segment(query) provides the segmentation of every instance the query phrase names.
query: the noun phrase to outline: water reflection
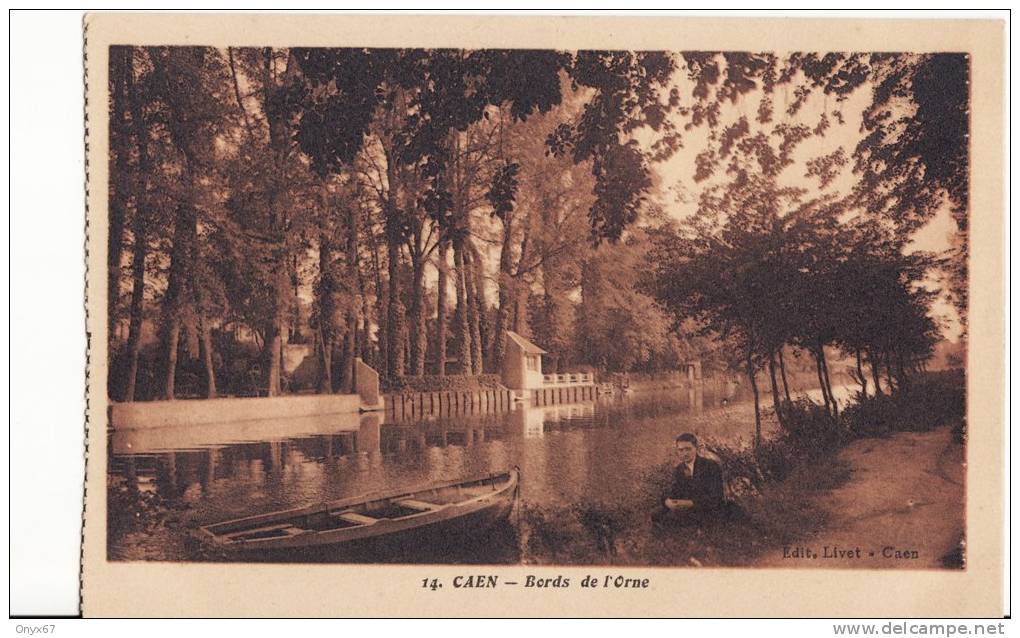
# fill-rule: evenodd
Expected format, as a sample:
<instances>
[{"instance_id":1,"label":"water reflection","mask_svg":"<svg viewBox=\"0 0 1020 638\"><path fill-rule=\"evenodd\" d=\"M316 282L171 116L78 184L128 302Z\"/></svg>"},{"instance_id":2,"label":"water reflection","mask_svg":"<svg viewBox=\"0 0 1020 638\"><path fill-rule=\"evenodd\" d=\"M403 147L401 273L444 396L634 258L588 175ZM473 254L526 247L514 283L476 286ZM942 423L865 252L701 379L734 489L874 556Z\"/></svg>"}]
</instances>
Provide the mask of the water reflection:
<instances>
[{"instance_id":1,"label":"water reflection","mask_svg":"<svg viewBox=\"0 0 1020 638\"><path fill-rule=\"evenodd\" d=\"M684 429L719 440L749 439L753 426L753 406L708 392L676 389L642 392L568 404L517 408L494 414L439 415L427 414L402 419L380 413L185 428L121 431L110 434L110 488L133 494L152 494L163 506L180 512L176 525L160 531L142 533L121 523L112 505L110 522L111 558L147 557L176 560L193 558L183 544L187 528L222 520L377 491L400 489L520 466L522 473L522 500L535 504L566 505L587 499L630 498L639 488L637 477L667 458L672 437Z\"/></svg>"}]
</instances>

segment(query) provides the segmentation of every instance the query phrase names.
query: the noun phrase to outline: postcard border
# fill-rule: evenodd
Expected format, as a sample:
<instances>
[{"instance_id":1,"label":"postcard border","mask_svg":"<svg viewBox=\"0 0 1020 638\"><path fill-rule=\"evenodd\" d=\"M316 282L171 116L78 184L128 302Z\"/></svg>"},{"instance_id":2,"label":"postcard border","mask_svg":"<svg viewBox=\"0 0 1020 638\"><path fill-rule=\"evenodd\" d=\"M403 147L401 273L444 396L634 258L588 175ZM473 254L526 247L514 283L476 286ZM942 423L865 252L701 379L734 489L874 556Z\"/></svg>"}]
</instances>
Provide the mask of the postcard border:
<instances>
[{"instance_id":1,"label":"postcard border","mask_svg":"<svg viewBox=\"0 0 1020 638\"><path fill-rule=\"evenodd\" d=\"M1004 21L988 21L554 17L122 14L86 15L87 215L88 397L87 464L82 583L83 612L87 616L209 617L280 616L453 616L884 617L891 616L1002 617L1004 389L1003 187ZM106 334L106 283L107 190L108 166L107 98L108 46L112 44L160 45L389 46L409 47L606 48L685 50L860 50L968 52L972 59L971 284L968 362L968 413L967 568L964 572L905 570L690 569L639 567L484 567L485 573L583 576L590 573L651 577L650 590L530 590L515 588L492 591L422 590L421 578L477 572L469 566L257 565L106 561L106 342L93 336ZM174 582L172 595L143 595Z\"/></svg>"}]
</instances>

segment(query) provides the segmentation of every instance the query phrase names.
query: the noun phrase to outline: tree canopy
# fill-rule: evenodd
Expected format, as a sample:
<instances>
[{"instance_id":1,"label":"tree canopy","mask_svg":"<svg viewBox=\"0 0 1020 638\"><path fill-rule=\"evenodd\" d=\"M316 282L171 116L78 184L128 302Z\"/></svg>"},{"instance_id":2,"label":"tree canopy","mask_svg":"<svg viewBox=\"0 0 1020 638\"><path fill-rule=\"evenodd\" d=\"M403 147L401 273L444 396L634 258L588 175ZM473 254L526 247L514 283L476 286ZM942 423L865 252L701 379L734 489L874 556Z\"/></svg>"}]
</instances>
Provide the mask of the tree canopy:
<instances>
[{"instance_id":1,"label":"tree canopy","mask_svg":"<svg viewBox=\"0 0 1020 638\"><path fill-rule=\"evenodd\" d=\"M828 408L836 416L827 367L834 351L870 365L875 390L907 384L912 370L929 356L941 328L933 310L941 276L965 321L969 152L969 59L959 54L707 52L302 48L115 47L111 49L110 247L111 389L117 400L351 390L355 358L366 360L392 385L405 376L496 373L503 360L503 334L509 329L531 337L550 352L550 367L586 366L603 372L670 369L726 349L729 365L754 383L767 368L775 399L787 352L809 353ZM947 210L956 224L952 249L936 254L912 245L920 229ZM293 347L307 348L317 361L315 379L302 378L286 361Z\"/></svg>"}]
</instances>

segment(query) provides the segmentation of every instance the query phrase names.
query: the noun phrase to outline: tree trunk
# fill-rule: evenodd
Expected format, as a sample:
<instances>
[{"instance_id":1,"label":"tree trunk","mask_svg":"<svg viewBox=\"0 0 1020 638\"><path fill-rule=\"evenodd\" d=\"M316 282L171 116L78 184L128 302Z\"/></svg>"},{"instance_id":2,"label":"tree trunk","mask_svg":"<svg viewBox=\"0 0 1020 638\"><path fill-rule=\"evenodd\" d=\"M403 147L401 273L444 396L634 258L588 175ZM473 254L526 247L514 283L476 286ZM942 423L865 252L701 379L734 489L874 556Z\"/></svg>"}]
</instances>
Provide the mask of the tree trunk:
<instances>
[{"instance_id":1,"label":"tree trunk","mask_svg":"<svg viewBox=\"0 0 1020 638\"><path fill-rule=\"evenodd\" d=\"M827 386L825 382L822 370L821 357L818 351L816 349L813 353L813 358L815 359L817 376L827 414L832 415L832 411L831 409Z\"/></svg>"},{"instance_id":2,"label":"tree trunk","mask_svg":"<svg viewBox=\"0 0 1020 638\"><path fill-rule=\"evenodd\" d=\"M117 308L120 296L120 286L123 270L120 263L123 253L123 206L117 200L120 196L115 194L111 199L111 216L108 243L109 248L108 261L108 312L107 316L108 326L107 340L109 345L113 345L117 322ZM114 209L120 209L117 213Z\"/></svg>"},{"instance_id":3,"label":"tree trunk","mask_svg":"<svg viewBox=\"0 0 1020 638\"><path fill-rule=\"evenodd\" d=\"M472 262L472 268L475 278L475 297L479 322L479 332L480 372L493 371L494 369L491 364L492 348L494 337L491 333L492 329L490 311L487 301L486 292L485 263L482 255L472 242L473 257Z\"/></svg>"},{"instance_id":4,"label":"tree trunk","mask_svg":"<svg viewBox=\"0 0 1020 638\"><path fill-rule=\"evenodd\" d=\"M192 209L187 204L182 204L178 207L174 227L167 289L164 297L163 322L165 329L164 352L164 380L163 397L168 400L174 399L178 348L180 332L180 319L186 276L186 262L190 253L189 246L189 231L194 225L191 219Z\"/></svg>"},{"instance_id":5,"label":"tree trunk","mask_svg":"<svg viewBox=\"0 0 1020 638\"><path fill-rule=\"evenodd\" d=\"M505 340L503 335L509 323L511 311L510 306L513 299L512 283L513 285L511 244L512 240L512 217L508 214L504 222L503 240L500 253L498 280L498 308L493 332L491 336L490 357L490 365L497 370L501 368L504 354Z\"/></svg>"},{"instance_id":6,"label":"tree trunk","mask_svg":"<svg viewBox=\"0 0 1020 638\"><path fill-rule=\"evenodd\" d=\"M175 397L175 379L180 328L179 320L176 316L172 316L167 327L167 334L165 342L165 347L166 351L165 356L164 379L163 398L167 400L173 400Z\"/></svg>"},{"instance_id":7,"label":"tree trunk","mask_svg":"<svg viewBox=\"0 0 1020 638\"><path fill-rule=\"evenodd\" d=\"M283 350L287 320L288 303L291 299L293 281L290 275L292 251L288 245L288 204L283 200L289 186L285 180L288 153L293 145L291 125L286 116L286 110L278 108L276 103L286 85L286 78L290 75L292 60L288 54L283 73L277 73L272 49L266 48L261 50L263 56L262 73L262 108L267 117L269 149L275 169L268 179L267 190L271 204L270 223L272 234L281 247L276 265L277 270L274 285L274 310L273 325L266 343L269 350L267 384L267 396L277 396L283 394ZM281 87L279 78L283 78Z\"/></svg>"},{"instance_id":8,"label":"tree trunk","mask_svg":"<svg viewBox=\"0 0 1020 638\"><path fill-rule=\"evenodd\" d=\"M823 344L819 348L819 357L820 362L826 389L830 400L832 404L832 411L834 418L839 418L838 402L833 392Z\"/></svg>"},{"instance_id":9,"label":"tree trunk","mask_svg":"<svg viewBox=\"0 0 1020 638\"><path fill-rule=\"evenodd\" d=\"M128 114L133 95L133 74L132 51L131 47L110 47L111 79L114 84L111 94L111 101L114 111L111 115L111 126L117 133L115 146L110 144L116 154L115 164L111 172L108 239L108 312L107 316L108 326L107 343L112 347L116 324L116 313L119 300L122 273L121 263L123 251L126 211L131 189L127 187L130 176L129 150L130 130ZM111 367L112 379L121 376ZM137 197L135 201L136 215L140 206ZM146 176L139 171L139 179Z\"/></svg>"},{"instance_id":10,"label":"tree trunk","mask_svg":"<svg viewBox=\"0 0 1020 638\"><path fill-rule=\"evenodd\" d=\"M385 378L389 378L388 361L388 333L386 311L386 293L383 288L379 288L379 292L376 296L375 308L376 322L376 341L373 352L373 362L381 377Z\"/></svg>"},{"instance_id":11,"label":"tree trunk","mask_svg":"<svg viewBox=\"0 0 1020 638\"><path fill-rule=\"evenodd\" d=\"M213 348L211 337L211 331L206 311L205 292L200 279L200 275L204 269L202 252L198 237L198 224L197 211L192 209L189 222L191 226L188 230L190 249L190 282L194 304L199 326L203 364L206 375L206 398L215 398L217 394ZM189 169L189 191L195 191L194 179Z\"/></svg>"},{"instance_id":12,"label":"tree trunk","mask_svg":"<svg viewBox=\"0 0 1020 638\"><path fill-rule=\"evenodd\" d=\"M769 353L769 359L768 366L774 409L780 426L785 429L786 425L786 421L784 415L785 407L780 398L778 388L778 384L776 376L776 366L774 353Z\"/></svg>"},{"instance_id":13,"label":"tree trunk","mask_svg":"<svg viewBox=\"0 0 1020 638\"><path fill-rule=\"evenodd\" d=\"M201 346L204 367L206 374L206 398L212 399L217 397L217 389L213 351L213 345L211 337L211 329L208 324L208 320L204 313L200 316Z\"/></svg>"},{"instance_id":14,"label":"tree trunk","mask_svg":"<svg viewBox=\"0 0 1020 638\"><path fill-rule=\"evenodd\" d=\"M329 394L333 393L334 384L333 381L333 346L332 342L327 343L320 325L320 329L315 339L318 344L320 363L318 373L318 392L321 394Z\"/></svg>"},{"instance_id":15,"label":"tree trunk","mask_svg":"<svg viewBox=\"0 0 1020 638\"><path fill-rule=\"evenodd\" d=\"M357 358L364 360L365 356L364 337L362 324L358 317L352 312L349 316L348 328L352 336L351 360L347 362L348 372L348 390L353 392L353 386L355 362L353 361Z\"/></svg>"},{"instance_id":16,"label":"tree trunk","mask_svg":"<svg viewBox=\"0 0 1020 638\"><path fill-rule=\"evenodd\" d=\"M145 275L145 263L148 250L147 213L148 202L147 191L147 181L151 172L147 143L148 131L142 116L141 96L135 94L131 102L132 122L138 155L138 178L136 182L134 197L134 216L132 222L133 245L132 266L132 290L127 352L128 357L126 375L122 385L125 389L122 399L128 401L135 401L139 353L141 348L141 332L144 309Z\"/></svg>"},{"instance_id":17,"label":"tree trunk","mask_svg":"<svg viewBox=\"0 0 1020 638\"><path fill-rule=\"evenodd\" d=\"M266 382L267 396L279 396L283 394L283 358L284 334L287 324L285 302L289 292L289 279L285 262L283 262L277 274L274 291L275 295L275 307L273 321L266 342L268 350L267 377Z\"/></svg>"},{"instance_id":18,"label":"tree trunk","mask_svg":"<svg viewBox=\"0 0 1020 638\"><path fill-rule=\"evenodd\" d=\"M856 349L856 365L858 377L862 388L862 394L866 399L868 395L868 385L862 362L862 354L860 349Z\"/></svg>"},{"instance_id":19,"label":"tree trunk","mask_svg":"<svg viewBox=\"0 0 1020 638\"><path fill-rule=\"evenodd\" d=\"M386 165L387 188L383 205L385 218L384 223L387 254L388 287L386 317L386 349L387 375L391 380L404 376L404 309L401 302L399 269L402 228L399 204L399 173L396 156L390 147L384 148Z\"/></svg>"},{"instance_id":20,"label":"tree trunk","mask_svg":"<svg viewBox=\"0 0 1020 638\"><path fill-rule=\"evenodd\" d=\"M550 367L548 372L557 372L566 369L569 346L565 348L560 346L564 341L560 332L560 326L565 325L558 321L561 315L558 301L562 298L563 292L559 291L553 292L553 286L546 263L542 268L543 286L543 295L539 305L543 314L544 334L538 335L533 332L533 336L538 337L537 342L555 353L555 368Z\"/></svg>"},{"instance_id":21,"label":"tree trunk","mask_svg":"<svg viewBox=\"0 0 1020 638\"><path fill-rule=\"evenodd\" d=\"M332 366L332 356L335 333L334 319L335 315L333 271L332 266L332 243L326 232L321 232L319 243L319 273L318 306L319 323L318 340L320 345L319 392L323 394L329 394L333 392Z\"/></svg>"},{"instance_id":22,"label":"tree trunk","mask_svg":"<svg viewBox=\"0 0 1020 638\"><path fill-rule=\"evenodd\" d=\"M456 304L455 312L456 316L455 325L458 333L457 338L459 348L458 374L472 374L472 350L471 341L472 335L468 318L468 304L466 294L466 285L465 258L462 242L457 242L454 246Z\"/></svg>"},{"instance_id":23,"label":"tree trunk","mask_svg":"<svg viewBox=\"0 0 1020 638\"><path fill-rule=\"evenodd\" d=\"M894 384L892 371L891 356L888 352L885 355L885 364L887 380L888 389L891 396L896 388Z\"/></svg>"},{"instance_id":24,"label":"tree trunk","mask_svg":"<svg viewBox=\"0 0 1020 638\"><path fill-rule=\"evenodd\" d=\"M370 324L366 316L360 319L358 330L358 342L356 350L357 356L361 357L363 361L369 362L372 358L372 346L369 334L370 328Z\"/></svg>"},{"instance_id":25,"label":"tree trunk","mask_svg":"<svg viewBox=\"0 0 1020 638\"><path fill-rule=\"evenodd\" d=\"M480 259L473 245L468 243L467 250L466 281L468 308L468 316L472 338L472 368L474 374L482 374L484 370L484 355L483 351L484 337L482 325L484 321L484 289L482 285L482 266Z\"/></svg>"},{"instance_id":26,"label":"tree trunk","mask_svg":"<svg viewBox=\"0 0 1020 638\"><path fill-rule=\"evenodd\" d=\"M511 307L512 329L523 336L530 337L530 330L528 326L528 303L530 287L526 279L527 275L526 269L531 257L532 246L531 237L531 230L533 223L532 216L529 212L524 221L524 230L516 272L510 287L512 295Z\"/></svg>"},{"instance_id":27,"label":"tree trunk","mask_svg":"<svg viewBox=\"0 0 1020 638\"><path fill-rule=\"evenodd\" d=\"M897 351L897 369L898 371L897 380L900 387L907 387L910 381L907 372L907 368L902 351Z\"/></svg>"},{"instance_id":28,"label":"tree trunk","mask_svg":"<svg viewBox=\"0 0 1020 638\"><path fill-rule=\"evenodd\" d=\"M868 351L867 356L871 370L873 379L875 386L875 397L883 395L881 388L880 377L880 367L877 358L872 352Z\"/></svg>"},{"instance_id":29,"label":"tree trunk","mask_svg":"<svg viewBox=\"0 0 1020 638\"><path fill-rule=\"evenodd\" d=\"M369 307L364 279L360 265L359 241L360 237L360 217L358 208L353 204L348 207L347 240L346 252L348 280L352 286L356 286L360 301L360 313L352 308L347 315L347 332L351 337L350 361L344 360L344 372L343 391L350 394L353 390L353 380L354 358L359 357L368 361L369 348L367 331Z\"/></svg>"},{"instance_id":30,"label":"tree trunk","mask_svg":"<svg viewBox=\"0 0 1020 638\"><path fill-rule=\"evenodd\" d=\"M408 374L406 366L406 362L410 360L410 355L409 330L407 325L405 322L404 328L401 334L401 350L404 363L405 361L404 377Z\"/></svg>"},{"instance_id":31,"label":"tree trunk","mask_svg":"<svg viewBox=\"0 0 1020 638\"><path fill-rule=\"evenodd\" d=\"M278 310L269 332L266 344L268 351L267 396L278 396L282 394L281 382L282 354L282 333L285 323L283 311Z\"/></svg>"},{"instance_id":32,"label":"tree trunk","mask_svg":"<svg viewBox=\"0 0 1020 638\"><path fill-rule=\"evenodd\" d=\"M792 401L789 389L785 368L783 352L783 348L780 348L778 352L778 359L782 383L786 400L788 404L792 405Z\"/></svg>"},{"instance_id":33,"label":"tree trunk","mask_svg":"<svg viewBox=\"0 0 1020 638\"><path fill-rule=\"evenodd\" d=\"M498 298L499 306L496 311L496 324L493 328L492 341L490 348L490 361L493 367L498 370L503 363L504 349L506 344L503 336L510 325L511 309L514 299L512 287L514 277L501 269L499 277L499 293Z\"/></svg>"},{"instance_id":34,"label":"tree trunk","mask_svg":"<svg viewBox=\"0 0 1020 638\"><path fill-rule=\"evenodd\" d=\"M351 378L348 359L353 356L354 346L352 340L356 338L356 335L346 330L339 344L339 351L334 353L331 357L331 376L335 381L335 386L340 394L350 394L350 388L353 384Z\"/></svg>"},{"instance_id":35,"label":"tree trunk","mask_svg":"<svg viewBox=\"0 0 1020 638\"><path fill-rule=\"evenodd\" d=\"M760 401L751 351L748 350L746 358L746 370L752 389L754 402L755 418L754 447L757 449L761 444L762 435L761 430L761 422Z\"/></svg>"},{"instance_id":36,"label":"tree trunk","mask_svg":"<svg viewBox=\"0 0 1020 638\"><path fill-rule=\"evenodd\" d=\"M134 250L132 262L132 280L133 280L128 341L127 348L127 366L126 377L123 384L125 390L121 400L130 402L135 400L138 360L141 347L140 335L141 331L144 299L144 282L146 247L146 241L144 223L136 222L134 234ZM136 217L140 218L140 212L136 210Z\"/></svg>"},{"instance_id":37,"label":"tree trunk","mask_svg":"<svg viewBox=\"0 0 1020 638\"><path fill-rule=\"evenodd\" d=\"M513 288L515 298L512 304L513 320L512 325L512 329L519 334L527 338L531 338L530 329L528 323L528 309L529 287L528 283L522 280L518 280L515 284Z\"/></svg>"},{"instance_id":38,"label":"tree trunk","mask_svg":"<svg viewBox=\"0 0 1020 638\"><path fill-rule=\"evenodd\" d=\"M438 272L436 317L435 374L439 376L446 376L445 364L447 355L447 315L448 259L448 243L441 238L437 256Z\"/></svg>"},{"instance_id":39,"label":"tree trunk","mask_svg":"<svg viewBox=\"0 0 1020 638\"><path fill-rule=\"evenodd\" d=\"M387 361L387 349L386 294L386 289L383 283L382 270L377 242L374 233L369 232L368 236L371 242L372 263L375 281L375 300L374 304L376 329L376 344L374 348L372 362L378 372L382 378L388 378ZM362 295L367 305L367 290L363 288Z\"/></svg>"},{"instance_id":40,"label":"tree trunk","mask_svg":"<svg viewBox=\"0 0 1020 638\"><path fill-rule=\"evenodd\" d=\"M341 363L341 375L339 380L340 384L341 392L351 394L354 389L354 360L357 356L359 333L358 335L357 319L353 312L348 313L347 324L347 328L344 336Z\"/></svg>"},{"instance_id":41,"label":"tree trunk","mask_svg":"<svg viewBox=\"0 0 1020 638\"><path fill-rule=\"evenodd\" d=\"M392 380L404 376L404 353L403 349L404 337L403 306L400 299L399 266L399 245L392 237L388 237L387 242L388 276L388 285L386 321L387 331L387 373Z\"/></svg>"},{"instance_id":42,"label":"tree trunk","mask_svg":"<svg viewBox=\"0 0 1020 638\"><path fill-rule=\"evenodd\" d=\"M410 374L419 377L425 375L425 358L427 347L427 339L424 314L424 264L422 255L413 255L412 276L411 327L409 335L411 366Z\"/></svg>"}]
</instances>

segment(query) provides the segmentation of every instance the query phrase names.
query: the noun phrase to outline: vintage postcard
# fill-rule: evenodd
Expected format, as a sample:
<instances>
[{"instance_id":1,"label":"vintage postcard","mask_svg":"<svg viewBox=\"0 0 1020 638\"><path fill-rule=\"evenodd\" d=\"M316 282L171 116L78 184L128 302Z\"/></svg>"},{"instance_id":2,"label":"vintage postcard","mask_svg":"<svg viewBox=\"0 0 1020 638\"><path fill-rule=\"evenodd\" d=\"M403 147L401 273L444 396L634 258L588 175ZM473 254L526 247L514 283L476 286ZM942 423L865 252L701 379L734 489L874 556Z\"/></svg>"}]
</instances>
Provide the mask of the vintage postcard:
<instances>
[{"instance_id":1,"label":"vintage postcard","mask_svg":"<svg viewBox=\"0 0 1020 638\"><path fill-rule=\"evenodd\" d=\"M984 21L389 16L92 14L85 21L87 85L89 402L83 612L90 616L995 616L1002 615L1003 487L1003 23Z\"/></svg>"}]
</instances>

